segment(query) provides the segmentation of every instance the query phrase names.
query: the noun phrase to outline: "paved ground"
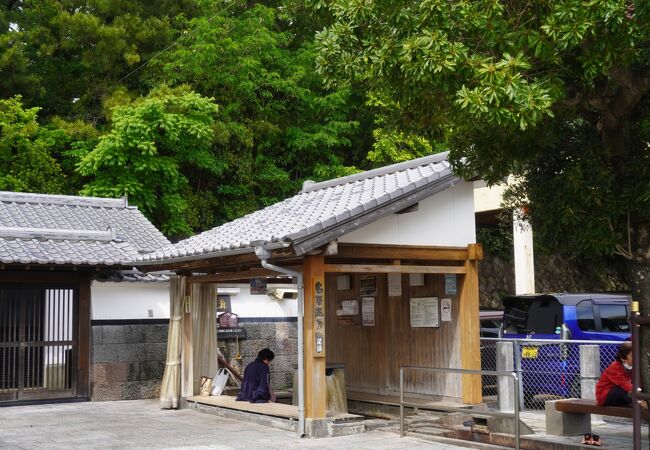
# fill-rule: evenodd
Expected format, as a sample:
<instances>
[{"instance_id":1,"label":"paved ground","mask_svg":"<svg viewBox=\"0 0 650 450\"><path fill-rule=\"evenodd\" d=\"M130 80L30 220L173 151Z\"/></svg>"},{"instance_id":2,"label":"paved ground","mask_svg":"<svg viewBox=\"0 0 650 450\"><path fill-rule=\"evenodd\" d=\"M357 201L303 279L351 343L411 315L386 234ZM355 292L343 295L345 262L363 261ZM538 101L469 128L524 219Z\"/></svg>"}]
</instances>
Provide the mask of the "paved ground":
<instances>
[{"instance_id":1,"label":"paved ground","mask_svg":"<svg viewBox=\"0 0 650 450\"><path fill-rule=\"evenodd\" d=\"M292 449L296 448L327 449L428 449L437 450L463 448L437 444L409 437L401 438L394 433L385 431L373 431L362 434L325 439L299 439L293 433L259 425L219 417L190 410L160 410L155 400L74 403L0 408L0 449L30 449L39 448L56 449L151 448L236 449Z\"/></svg>"}]
</instances>

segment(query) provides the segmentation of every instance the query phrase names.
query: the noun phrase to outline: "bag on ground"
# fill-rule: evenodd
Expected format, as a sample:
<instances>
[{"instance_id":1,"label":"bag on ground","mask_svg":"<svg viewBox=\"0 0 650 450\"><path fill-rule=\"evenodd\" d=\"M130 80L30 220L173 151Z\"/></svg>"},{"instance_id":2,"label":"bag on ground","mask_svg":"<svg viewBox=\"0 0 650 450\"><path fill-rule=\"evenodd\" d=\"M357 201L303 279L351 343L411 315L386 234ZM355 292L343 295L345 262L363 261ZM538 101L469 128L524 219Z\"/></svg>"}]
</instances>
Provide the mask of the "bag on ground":
<instances>
[{"instance_id":1,"label":"bag on ground","mask_svg":"<svg viewBox=\"0 0 650 450\"><path fill-rule=\"evenodd\" d=\"M222 394L228 380L228 373L226 369L220 369L217 373L212 381L212 386L210 391L210 395L215 396L223 395Z\"/></svg>"}]
</instances>

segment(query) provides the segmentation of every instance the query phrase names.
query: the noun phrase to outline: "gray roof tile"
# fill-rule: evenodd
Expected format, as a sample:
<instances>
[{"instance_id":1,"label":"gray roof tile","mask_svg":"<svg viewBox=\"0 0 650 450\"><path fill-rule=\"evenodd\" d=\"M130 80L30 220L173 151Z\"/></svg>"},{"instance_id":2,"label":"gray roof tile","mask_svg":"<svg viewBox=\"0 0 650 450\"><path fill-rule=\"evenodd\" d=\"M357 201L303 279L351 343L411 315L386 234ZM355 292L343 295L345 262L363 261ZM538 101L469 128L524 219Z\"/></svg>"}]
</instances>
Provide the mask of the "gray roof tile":
<instances>
[{"instance_id":1,"label":"gray roof tile","mask_svg":"<svg viewBox=\"0 0 650 450\"><path fill-rule=\"evenodd\" d=\"M139 256L138 260L145 264L171 262L179 258L190 259L198 255L218 256L226 251L252 251L252 242L261 241L267 244L279 242L289 243L312 237L341 226L343 222L354 221L356 226L363 226L361 218L370 212L387 207L397 201L425 188L430 184L448 180L450 186L461 180L452 173L446 152L321 183L306 183L301 193L275 204L210 230L181 241L161 251ZM353 227L347 227L346 232L352 231Z\"/></svg>"},{"instance_id":2,"label":"gray roof tile","mask_svg":"<svg viewBox=\"0 0 650 450\"><path fill-rule=\"evenodd\" d=\"M5 192L0 192L0 264L61 264L98 266L103 265L132 265L139 255L160 250L171 244L136 208L128 205L124 199L113 199Z\"/></svg>"}]
</instances>

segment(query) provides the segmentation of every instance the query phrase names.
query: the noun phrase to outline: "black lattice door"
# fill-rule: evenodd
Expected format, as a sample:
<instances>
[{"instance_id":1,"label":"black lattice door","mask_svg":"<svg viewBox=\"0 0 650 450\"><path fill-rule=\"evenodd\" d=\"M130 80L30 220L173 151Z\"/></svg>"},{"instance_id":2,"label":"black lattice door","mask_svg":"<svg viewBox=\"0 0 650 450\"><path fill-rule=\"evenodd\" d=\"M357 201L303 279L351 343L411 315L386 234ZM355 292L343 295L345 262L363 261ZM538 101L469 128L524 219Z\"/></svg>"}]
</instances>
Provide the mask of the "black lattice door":
<instances>
[{"instance_id":1,"label":"black lattice door","mask_svg":"<svg viewBox=\"0 0 650 450\"><path fill-rule=\"evenodd\" d=\"M74 397L76 393L76 329L77 303L76 288L33 287L25 285L0 286L0 402Z\"/></svg>"}]
</instances>

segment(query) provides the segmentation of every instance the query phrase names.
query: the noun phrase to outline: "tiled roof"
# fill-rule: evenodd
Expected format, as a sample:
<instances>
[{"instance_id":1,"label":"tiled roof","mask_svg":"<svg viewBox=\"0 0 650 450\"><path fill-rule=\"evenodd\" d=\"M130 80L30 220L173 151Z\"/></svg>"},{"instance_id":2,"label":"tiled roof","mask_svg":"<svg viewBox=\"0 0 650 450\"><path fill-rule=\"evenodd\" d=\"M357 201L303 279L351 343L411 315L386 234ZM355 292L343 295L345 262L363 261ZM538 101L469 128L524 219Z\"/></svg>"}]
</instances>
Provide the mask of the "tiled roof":
<instances>
[{"instance_id":1,"label":"tiled roof","mask_svg":"<svg viewBox=\"0 0 650 450\"><path fill-rule=\"evenodd\" d=\"M0 192L0 264L51 264L96 266L129 265L141 254L157 251L171 243L152 225L136 207L128 206L126 199L114 199L6 192Z\"/></svg>"},{"instance_id":2,"label":"tiled roof","mask_svg":"<svg viewBox=\"0 0 650 450\"><path fill-rule=\"evenodd\" d=\"M105 273L101 273L95 276L94 280L101 283L104 282L123 282L156 283L164 283L170 281L170 275L174 274L168 271L158 272L144 273L138 270L118 270Z\"/></svg>"},{"instance_id":3,"label":"tiled roof","mask_svg":"<svg viewBox=\"0 0 650 450\"><path fill-rule=\"evenodd\" d=\"M138 260L144 263L161 263L221 256L228 254L253 251L255 245L264 245L268 247L293 245L296 253L300 254L387 215L394 213L461 181L452 171L446 153L442 153L320 183L305 184L301 193L285 200L210 230L186 239L155 253L140 256Z\"/></svg>"}]
</instances>

